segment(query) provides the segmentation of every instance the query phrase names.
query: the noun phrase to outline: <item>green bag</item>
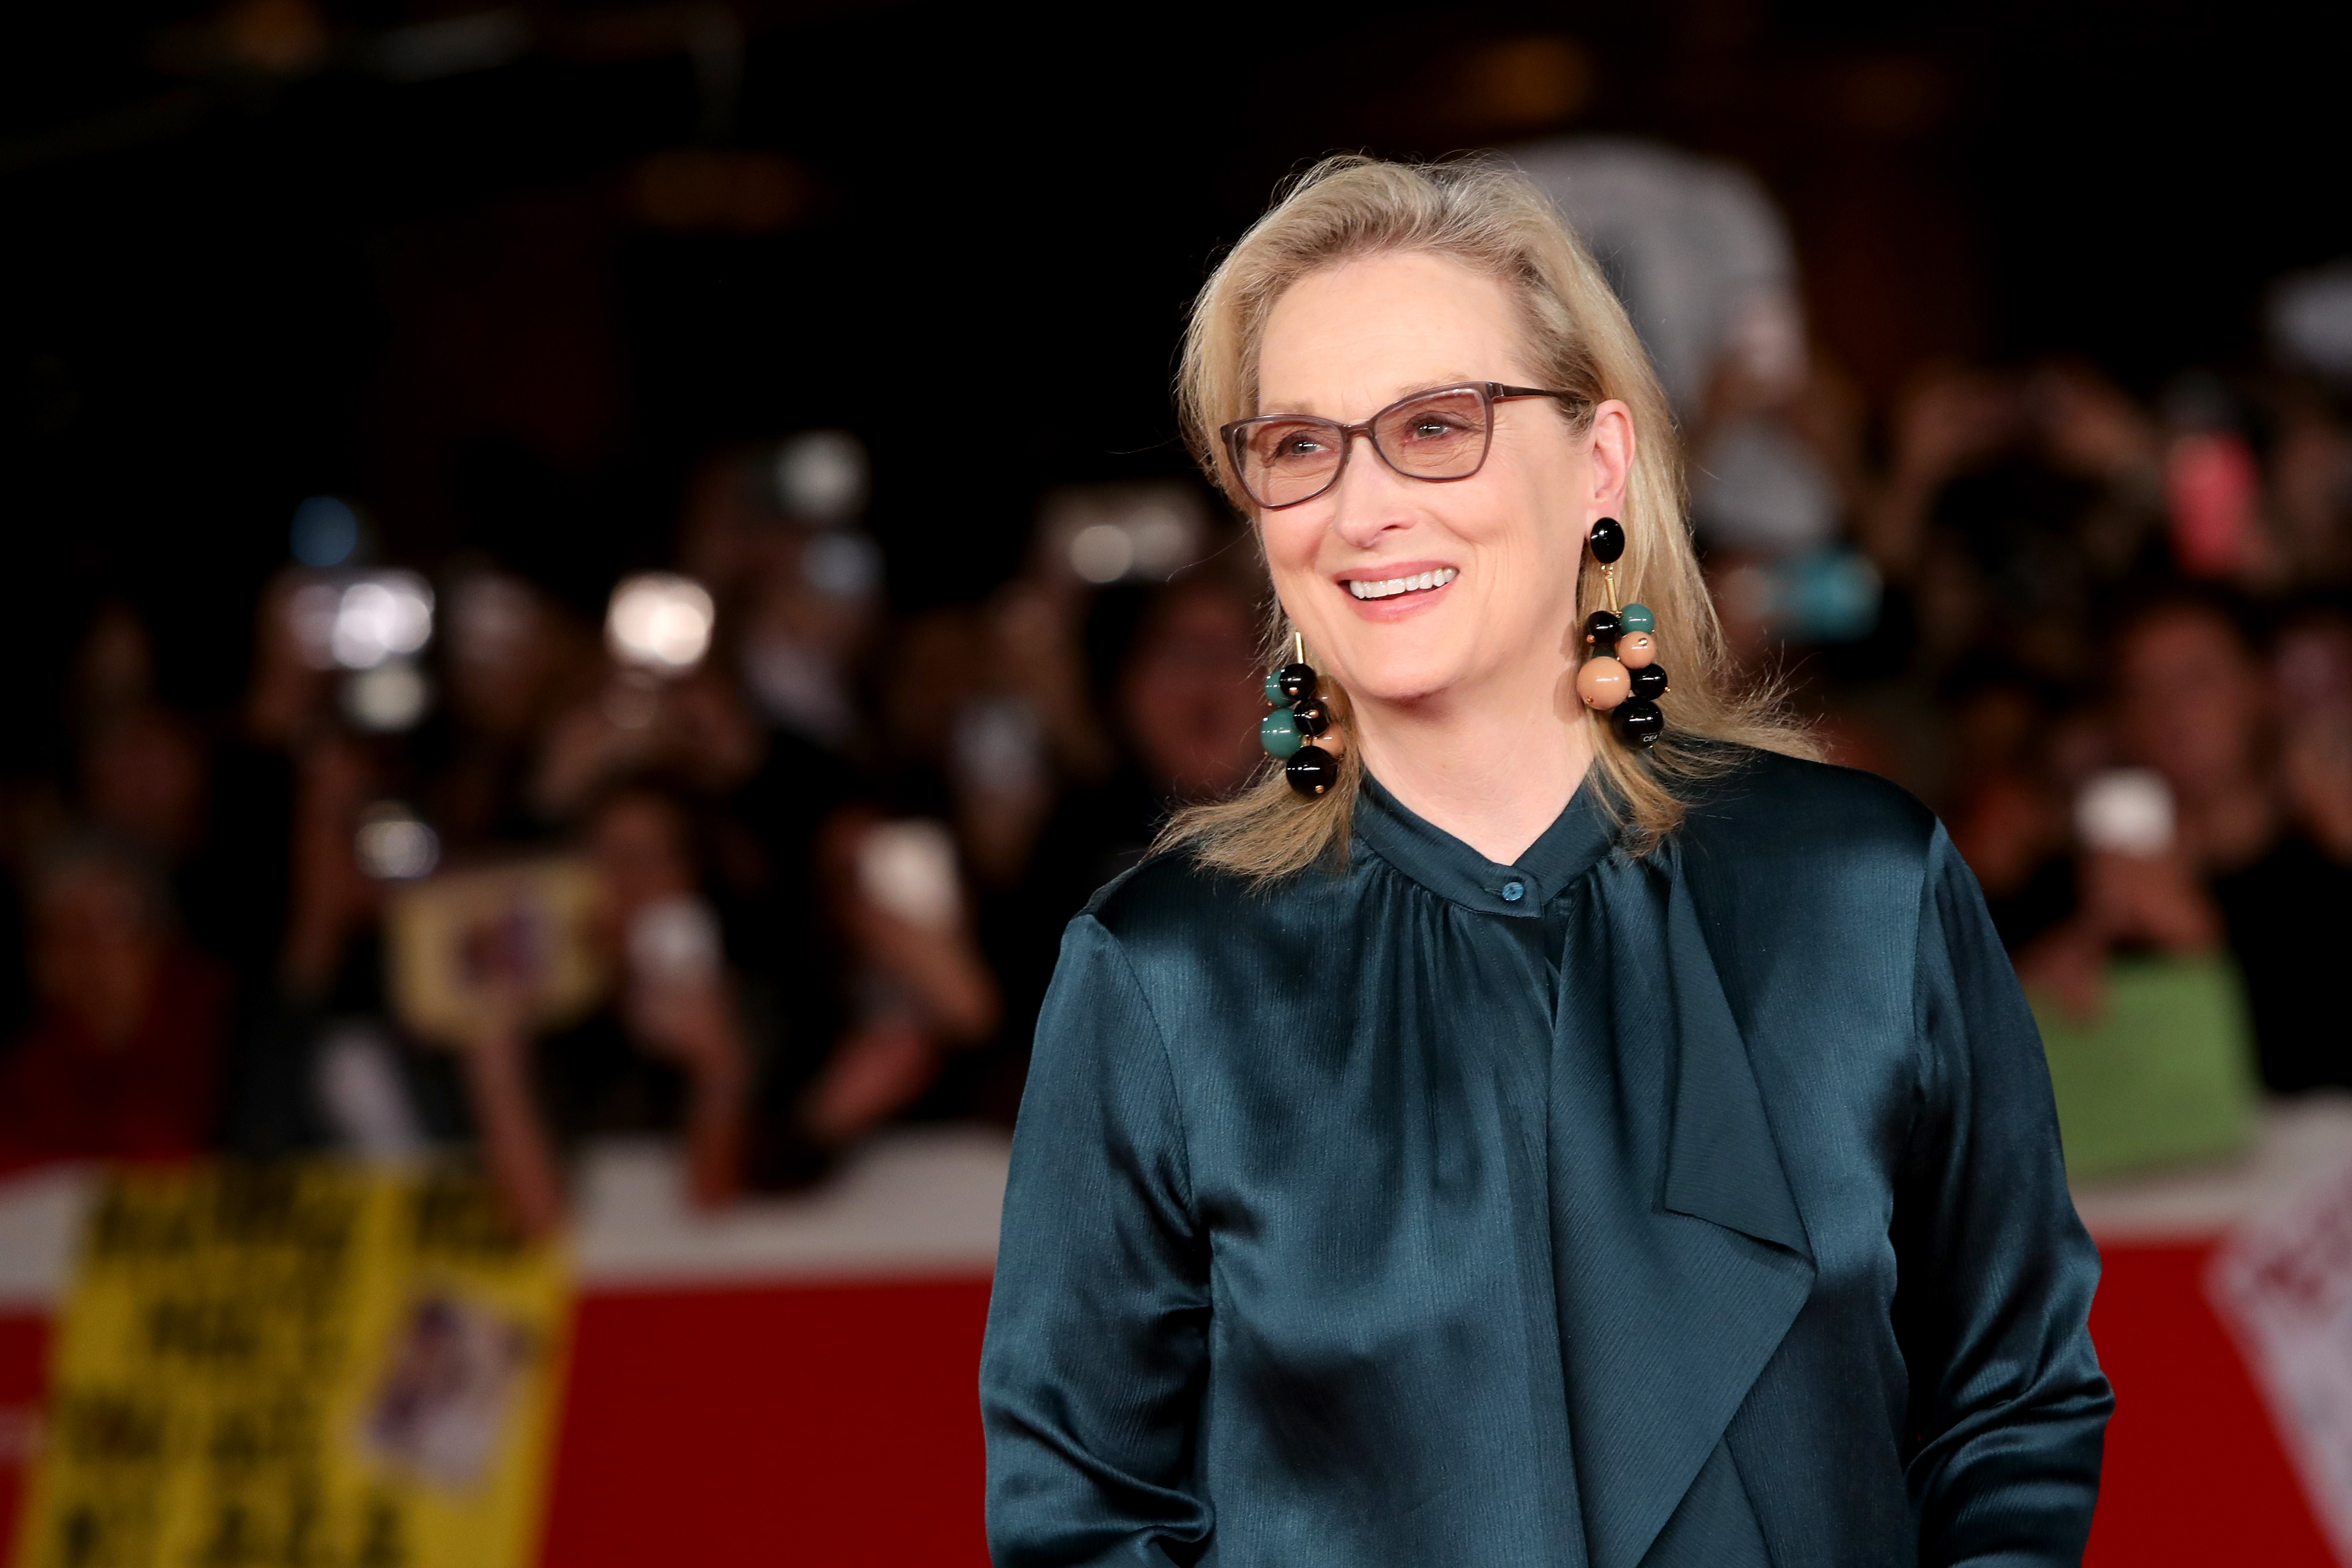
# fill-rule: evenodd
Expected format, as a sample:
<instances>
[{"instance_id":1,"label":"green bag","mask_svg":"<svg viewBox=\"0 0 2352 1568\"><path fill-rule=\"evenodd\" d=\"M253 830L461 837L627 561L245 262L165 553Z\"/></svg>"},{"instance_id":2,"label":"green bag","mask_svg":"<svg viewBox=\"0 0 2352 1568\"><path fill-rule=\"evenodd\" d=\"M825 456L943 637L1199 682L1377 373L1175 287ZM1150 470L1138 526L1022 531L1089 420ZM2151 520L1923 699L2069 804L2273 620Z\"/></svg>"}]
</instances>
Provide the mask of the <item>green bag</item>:
<instances>
[{"instance_id":1,"label":"green bag","mask_svg":"<svg viewBox=\"0 0 2352 1568\"><path fill-rule=\"evenodd\" d=\"M2227 959L2139 957L2115 961L2107 969L2108 991L2101 1016L2085 1024L2042 994L2030 994L2052 1077L2069 1178L2080 1182L2149 1166L2221 1157L2241 1149L2252 1131L2259 1093L2242 989L2235 967Z\"/></svg>"}]
</instances>

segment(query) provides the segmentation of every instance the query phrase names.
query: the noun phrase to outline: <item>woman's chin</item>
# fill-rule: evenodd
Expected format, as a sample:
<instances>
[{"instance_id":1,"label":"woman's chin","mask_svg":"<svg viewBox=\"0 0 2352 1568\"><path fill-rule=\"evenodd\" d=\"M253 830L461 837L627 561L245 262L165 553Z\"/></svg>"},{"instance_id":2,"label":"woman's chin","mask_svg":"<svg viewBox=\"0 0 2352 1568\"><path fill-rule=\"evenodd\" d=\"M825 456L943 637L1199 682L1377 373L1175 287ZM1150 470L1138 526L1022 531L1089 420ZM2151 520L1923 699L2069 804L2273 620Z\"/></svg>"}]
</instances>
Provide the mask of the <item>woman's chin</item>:
<instances>
[{"instance_id":1,"label":"woman's chin","mask_svg":"<svg viewBox=\"0 0 2352 1568\"><path fill-rule=\"evenodd\" d=\"M1342 679L1352 699L1389 706L1412 706L1441 697L1460 682L1459 661L1442 658L1383 658L1359 663Z\"/></svg>"}]
</instances>

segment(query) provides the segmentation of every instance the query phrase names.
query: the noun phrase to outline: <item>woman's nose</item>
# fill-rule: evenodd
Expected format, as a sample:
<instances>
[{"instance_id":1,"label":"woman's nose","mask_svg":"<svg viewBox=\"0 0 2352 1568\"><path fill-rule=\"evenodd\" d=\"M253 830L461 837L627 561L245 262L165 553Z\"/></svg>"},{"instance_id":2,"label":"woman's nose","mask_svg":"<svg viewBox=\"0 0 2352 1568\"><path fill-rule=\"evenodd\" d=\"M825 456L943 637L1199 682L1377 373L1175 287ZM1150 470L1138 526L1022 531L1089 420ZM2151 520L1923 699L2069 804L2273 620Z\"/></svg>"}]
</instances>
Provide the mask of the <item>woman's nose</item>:
<instances>
[{"instance_id":1,"label":"woman's nose","mask_svg":"<svg viewBox=\"0 0 2352 1568\"><path fill-rule=\"evenodd\" d=\"M1350 439L1362 445L1351 452L1333 490L1334 500L1333 529L1351 548L1370 549L1384 532L1409 526L1413 519L1403 488L1409 482L1395 473L1373 448L1369 437L1360 434Z\"/></svg>"}]
</instances>

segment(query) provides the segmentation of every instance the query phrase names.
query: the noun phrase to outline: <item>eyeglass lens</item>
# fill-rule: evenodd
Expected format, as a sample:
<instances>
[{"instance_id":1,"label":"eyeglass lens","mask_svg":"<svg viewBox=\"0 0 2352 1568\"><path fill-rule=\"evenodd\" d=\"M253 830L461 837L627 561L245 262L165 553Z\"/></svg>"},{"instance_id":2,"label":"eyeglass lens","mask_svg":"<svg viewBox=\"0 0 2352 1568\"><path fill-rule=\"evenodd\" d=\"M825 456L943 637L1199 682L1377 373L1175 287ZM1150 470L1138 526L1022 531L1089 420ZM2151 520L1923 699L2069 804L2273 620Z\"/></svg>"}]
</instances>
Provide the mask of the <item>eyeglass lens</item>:
<instances>
[{"instance_id":1,"label":"eyeglass lens","mask_svg":"<svg viewBox=\"0 0 2352 1568\"><path fill-rule=\"evenodd\" d=\"M1397 405L1377 415L1370 435L1381 457L1397 471L1417 479L1434 480L1463 478L1475 472L1484 459L1489 434L1488 405L1475 388L1458 388L1430 393ZM1304 416L1276 417L1252 423L1243 432L1240 468L1246 489L1264 506L1282 506L1310 499L1333 483L1344 460L1346 437L1338 423Z\"/></svg>"}]
</instances>

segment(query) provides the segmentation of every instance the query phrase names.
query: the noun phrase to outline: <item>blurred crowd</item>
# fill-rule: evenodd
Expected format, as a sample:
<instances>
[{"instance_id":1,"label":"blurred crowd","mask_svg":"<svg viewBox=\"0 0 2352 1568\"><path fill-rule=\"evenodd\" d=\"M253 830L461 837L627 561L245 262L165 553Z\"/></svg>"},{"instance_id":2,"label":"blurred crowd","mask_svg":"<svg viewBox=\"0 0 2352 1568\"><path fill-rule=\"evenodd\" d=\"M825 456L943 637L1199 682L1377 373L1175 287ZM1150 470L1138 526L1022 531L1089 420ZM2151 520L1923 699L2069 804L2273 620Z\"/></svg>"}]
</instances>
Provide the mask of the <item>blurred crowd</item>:
<instances>
[{"instance_id":1,"label":"blurred crowd","mask_svg":"<svg viewBox=\"0 0 2352 1568\"><path fill-rule=\"evenodd\" d=\"M1827 738L1854 762L1901 776L1937 805L1980 882L2027 985L2082 1017L2097 1014L2104 979L2118 956L2227 954L2242 981L2263 1080L2276 1092L2352 1083L2352 1042L2336 963L2352 948L2352 434L2343 387L2285 363L2231 376L2183 373L2144 404L2085 364L2058 360L2002 371L1936 366L1916 376L1891 418L1885 469L1855 513L1854 540L1887 585L1879 632L1825 657L1842 688L1824 700Z\"/></svg>"},{"instance_id":2,"label":"blurred crowd","mask_svg":"<svg viewBox=\"0 0 2352 1568\"><path fill-rule=\"evenodd\" d=\"M626 578L600 604L515 562L468 551L418 573L373 561L363 508L316 496L293 515L290 563L259 593L244 697L231 710L187 711L165 700L152 630L127 601L100 603L79 643L57 766L5 781L0 816L0 1167L68 1158L475 1150L527 1229L562 1224L572 1152L614 1134L674 1139L698 1201L807 1185L876 1128L904 1118L1011 1118L1062 927L1098 885L1138 859L1172 807L1233 788L1256 765L1264 581L1248 541L1192 479L1074 489L1047 497L1021 570L979 602L894 615L866 510L866 453L848 434L816 432L711 452L690 475L673 519L670 570ZM1806 335L1793 259L1767 198L1734 171L1639 145L1583 142L1523 153L1587 234L1658 356L1691 447L1696 526L1735 653L1811 717L1834 759L1895 777L1941 813L2034 994L2091 1017L2119 958L2226 956L2242 981L2263 1080L2277 1092L2352 1083L2352 1046L2335 965L2352 951L2352 281L2324 279L2284 299L2273 355L2225 374L2190 370L2140 395L2080 361L1921 365L1889 405L1874 409Z\"/></svg>"},{"instance_id":3,"label":"blurred crowd","mask_svg":"<svg viewBox=\"0 0 2352 1568\"><path fill-rule=\"evenodd\" d=\"M676 522L676 572L635 575L593 606L488 555L460 555L431 578L368 563L364 516L335 497L312 498L294 518L294 563L261 592L245 698L233 713L181 712L163 700L151 630L126 603L102 605L83 634L68 700L71 758L53 773L8 781L1 993L12 1041L0 1059L0 1162L336 1151L379 1159L472 1146L527 1229L562 1222L567 1155L587 1138L646 1133L678 1139L697 1200L805 1185L877 1125L904 1117L1010 1118L1018 1100L1029 1029L1068 916L1144 849L1170 806L1232 788L1256 761L1258 595L1239 552L1189 481L1073 489L1049 499L1026 567L983 602L890 619L877 543L860 526L866 457L853 437L819 432L715 453L694 474Z\"/></svg>"}]
</instances>

